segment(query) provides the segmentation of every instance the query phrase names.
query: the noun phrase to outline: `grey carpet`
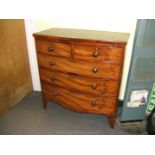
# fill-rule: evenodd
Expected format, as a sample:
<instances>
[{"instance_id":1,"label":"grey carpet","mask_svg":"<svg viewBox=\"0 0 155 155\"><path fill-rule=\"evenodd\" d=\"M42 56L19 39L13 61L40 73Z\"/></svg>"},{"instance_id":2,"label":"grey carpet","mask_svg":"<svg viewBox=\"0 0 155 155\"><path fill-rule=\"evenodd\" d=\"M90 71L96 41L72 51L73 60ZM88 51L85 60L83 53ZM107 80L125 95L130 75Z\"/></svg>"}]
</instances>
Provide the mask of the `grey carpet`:
<instances>
[{"instance_id":1,"label":"grey carpet","mask_svg":"<svg viewBox=\"0 0 155 155\"><path fill-rule=\"evenodd\" d=\"M49 101L48 108L45 110L43 109L41 96L39 92L32 92L6 114L2 117L0 119L0 134L3 135L38 135L93 135L120 135L129 134L120 129L117 123L116 124L114 129L111 129L108 124L107 119L105 116L101 115L81 113L73 112L62 107L54 103L50 102Z\"/></svg>"}]
</instances>

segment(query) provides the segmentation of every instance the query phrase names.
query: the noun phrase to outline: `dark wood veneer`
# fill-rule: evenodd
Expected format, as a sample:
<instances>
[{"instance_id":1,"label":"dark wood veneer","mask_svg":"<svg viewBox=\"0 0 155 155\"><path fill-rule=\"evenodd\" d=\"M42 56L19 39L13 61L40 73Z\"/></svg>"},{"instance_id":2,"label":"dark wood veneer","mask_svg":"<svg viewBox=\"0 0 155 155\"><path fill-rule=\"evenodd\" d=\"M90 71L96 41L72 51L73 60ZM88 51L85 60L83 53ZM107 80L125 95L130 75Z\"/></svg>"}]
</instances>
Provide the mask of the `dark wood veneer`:
<instances>
[{"instance_id":1,"label":"dark wood veneer","mask_svg":"<svg viewBox=\"0 0 155 155\"><path fill-rule=\"evenodd\" d=\"M92 113L103 114L107 116L110 125L113 129L114 125L116 116L118 95L121 77L123 64L125 47L128 38L128 34L110 32L98 31L83 30L69 29L51 29L34 34L36 45L37 54L42 90L44 108L46 108L48 101L53 101L68 109L79 112L87 112Z\"/></svg>"}]
</instances>

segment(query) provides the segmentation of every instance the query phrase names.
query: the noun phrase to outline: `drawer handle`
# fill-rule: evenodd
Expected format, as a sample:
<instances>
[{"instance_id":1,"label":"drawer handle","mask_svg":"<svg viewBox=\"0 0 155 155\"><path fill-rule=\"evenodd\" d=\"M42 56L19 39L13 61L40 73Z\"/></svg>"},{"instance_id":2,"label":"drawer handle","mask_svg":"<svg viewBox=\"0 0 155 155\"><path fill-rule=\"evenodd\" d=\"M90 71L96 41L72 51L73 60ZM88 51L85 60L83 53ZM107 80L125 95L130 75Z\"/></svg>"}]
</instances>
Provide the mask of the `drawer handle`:
<instances>
[{"instance_id":1,"label":"drawer handle","mask_svg":"<svg viewBox=\"0 0 155 155\"><path fill-rule=\"evenodd\" d=\"M94 51L96 52L93 52L93 57L98 57L99 56L99 52L98 51Z\"/></svg>"},{"instance_id":2,"label":"drawer handle","mask_svg":"<svg viewBox=\"0 0 155 155\"><path fill-rule=\"evenodd\" d=\"M54 51L54 48L50 46L48 48L48 52L50 52Z\"/></svg>"},{"instance_id":3,"label":"drawer handle","mask_svg":"<svg viewBox=\"0 0 155 155\"><path fill-rule=\"evenodd\" d=\"M92 101L91 104L91 106L96 106L96 101Z\"/></svg>"},{"instance_id":4,"label":"drawer handle","mask_svg":"<svg viewBox=\"0 0 155 155\"><path fill-rule=\"evenodd\" d=\"M96 89L97 88L97 84L92 84L91 88L92 86L92 89Z\"/></svg>"},{"instance_id":5,"label":"drawer handle","mask_svg":"<svg viewBox=\"0 0 155 155\"><path fill-rule=\"evenodd\" d=\"M58 92L54 92L53 95L54 96L58 96L59 95Z\"/></svg>"},{"instance_id":6,"label":"drawer handle","mask_svg":"<svg viewBox=\"0 0 155 155\"><path fill-rule=\"evenodd\" d=\"M97 73L98 71L99 70L95 67L92 69L93 73Z\"/></svg>"},{"instance_id":7,"label":"drawer handle","mask_svg":"<svg viewBox=\"0 0 155 155\"><path fill-rule=\"evenodd\" d=\"M57 63L50 61L52 62L49 62L50 67L51 66L55 66L56 64Z\"/></svg>"},{"instance_id":8,"label":"drawer handle","mask_svg":"<svg viewBox=\"0 0 155 155\"><path fill-rule=\"evenodd\" d=\"M51 76L51 81L55 81L56 79L57 78L53 76L52 78Z\"/></svg>"}]
</instances>

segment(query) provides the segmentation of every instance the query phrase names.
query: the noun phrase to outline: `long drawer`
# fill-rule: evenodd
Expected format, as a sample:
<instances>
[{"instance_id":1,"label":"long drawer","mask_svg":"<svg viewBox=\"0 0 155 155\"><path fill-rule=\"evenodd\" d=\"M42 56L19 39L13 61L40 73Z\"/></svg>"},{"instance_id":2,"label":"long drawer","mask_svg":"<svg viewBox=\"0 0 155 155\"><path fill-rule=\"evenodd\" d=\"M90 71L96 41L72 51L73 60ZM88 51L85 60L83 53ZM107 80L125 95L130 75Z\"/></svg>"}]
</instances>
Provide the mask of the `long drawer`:
<instances>
[{"instance_id":1,"label":"long drawer","mask_svg":"<svg viewBox=\"0 0 155 155\"><path fill-rule=\"evenodd\" d=\"M69 73L73 73L78 75L82 75L94 77L102 78L119 80L120 76L121 66L116 64L108 63L91 63L80 61L78 61L70 59L60 58L52 57L40 54L38 54L38 60L39 66L44 67L51 70L55 71L59 71Z\"/></svg>"},{"instance_id":2,"label":"long drawer","mask_svg":"<svg viewBox=\"0 0 155 155\"><path fill-rule=\"evenodd\" d=\"M46 98L47 99L55 102L71 110L81 112L87 112L96 113L105 114L109 115L114 113L115 109L116 99L117 98L109 95L103 96L98 96L88 95L71 91L59 87L55 87L51 85L44 83L42 83L42 89L43 93Z\"/></svg>"},{"instance_id":3,"label":"long drawer","mask_svg":"<svg viewBox=\"0 0 155 155\"><path fill-rule=\"evenodd\" d=\"M70 74L66 74L53 71L49 71L41 68L40 71L40 76L41 80L55 85L63 87L67 89L73 90L77 90L85 93L89 93L97 95L106 94L110 94L117 95L118 90L118 86L119 82L118 81L110 80L96 79L92 78L88 78L80 76Z\"/></svg>"}]
</instances>

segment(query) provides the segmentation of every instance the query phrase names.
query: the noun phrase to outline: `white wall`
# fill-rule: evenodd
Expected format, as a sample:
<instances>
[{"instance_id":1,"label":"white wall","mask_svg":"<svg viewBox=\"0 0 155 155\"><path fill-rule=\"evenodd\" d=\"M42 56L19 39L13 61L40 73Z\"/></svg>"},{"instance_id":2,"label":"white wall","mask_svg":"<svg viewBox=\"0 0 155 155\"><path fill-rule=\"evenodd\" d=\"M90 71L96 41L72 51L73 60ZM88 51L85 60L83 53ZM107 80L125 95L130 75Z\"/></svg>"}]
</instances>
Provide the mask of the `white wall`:
<instances>
[{"instance_id":1,"label":"white wall","mask_svg":"<svg viewBox=\"0 0 155 155\"><path fill-rule=\"evenodd\" d=\"M77 20L69 19L62 19L44 20L35 20L33 21L35 26L35 32L50 28L54 27L69 28L87 29L101 30L106 31L123 32L125 32L130 33L134 22L135 22L135 19L109 19L103 18L105 19L75 19Z\"/></svg>"},{"instance_id":2,"label":"white wall","mask_svg":"<svg viewBox=\"0 0 155 155\"><path fill-rule=\"evenodd\" d=\"M41 89L39 75L38 69L37 58L36 53L35 44L33 36L33 32L35 31L35 25L33 20L26 19L25 22L26 37L27 39L28 52L30 67L31 74L32 80L33 90L38 91L42 90Z\"/></svg>"},{"instance_id":3,"label":"white wall","mask_svg":"<svg viewBox=\"0 0 155 155\"><path fill-rule=\"evenodd\" d=\"M126 86L128 72L130 61L132 49L132 47L134 35L136 23L136 19L116 19L110 18L112 19L107 19L103 18L105 19L76 19L78 20L72 19L55 19L29 20L25 20L27 34L28 42L29 55L31 70L33 85L34 90L40 90L40 85L38 72L36 56L35 50L33 36L32 38L32 33L36 32L50 28L56 27L69 28L88 29L97 30L120 32L131 33L126 50L124 66L123 73L122 81L119 98L123 99Z\"/></svg>"},{"instance_id":4,"label":"white wall","mask_svg":"<svg viewBox=\"0 0 155 155\"><path fill-rule=\"evenodd\" d=\"M128 75L130 64L132 51L134 38L135 32L137 21L136 19L134 22L133 20L133 24L131 28L130 35L127 46L126 47L124 62L123 70L123 74L120 88L119 99L121 100L125 99L124 98L126 87Z\"/></svg>"}]
</instances>

